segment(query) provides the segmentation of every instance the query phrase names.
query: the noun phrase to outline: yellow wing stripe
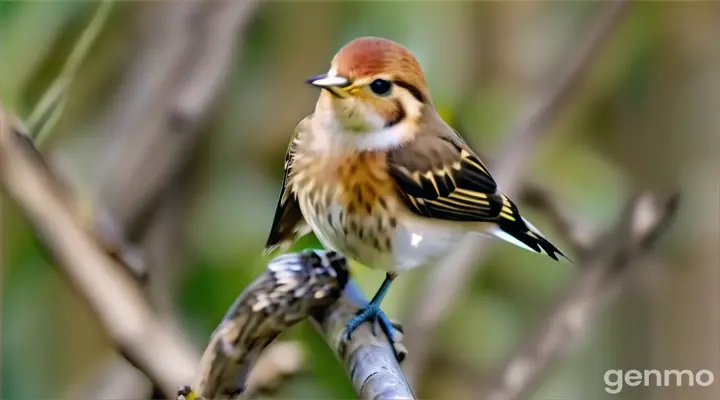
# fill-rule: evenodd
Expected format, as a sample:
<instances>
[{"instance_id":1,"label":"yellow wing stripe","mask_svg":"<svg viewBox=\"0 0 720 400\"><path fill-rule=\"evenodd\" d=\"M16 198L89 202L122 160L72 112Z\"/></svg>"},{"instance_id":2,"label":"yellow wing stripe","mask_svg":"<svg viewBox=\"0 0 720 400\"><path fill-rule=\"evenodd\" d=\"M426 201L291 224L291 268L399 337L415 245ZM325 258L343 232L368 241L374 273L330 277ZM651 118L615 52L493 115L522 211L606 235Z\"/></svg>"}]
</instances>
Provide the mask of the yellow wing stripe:
<instances>
[{"instance_id":1,"label":"yellow wing stripe","mask_svg":"<svg viewBox=\"0 0 720 400\"><path fill-rule=\"evenodd\" d=\"M427 203L431 205L435 206L440 209L451 211L456 215L463 215L471 217L472 216L477 215L477 210L465 208L460 208L449 205L445 203L434 200L428 200Z\"/></svg>"},{"instance_id":2,"label":"yellow wing stripe","mask_svg":"<svg viewBox=\"0 0 720 400\"><path fill-rule=\"evenodd\" d=\"M443 198L443 201L449 203L465 208L472 208L466 203L462 203L464 202L454 200L452 195L448 197ZM488 205L489 207L489 203L485 202L484 206L485 205ZM482 201L478 201L478 203L482 205ZM485 209L488 207L482 207L481 208ZM463 199L459 199L457 200L461 200ZM473 201L472 198L471 201Z\"/></svg>"},{"instance_id":3,"label":"yellow wing stripe","mask_svg":"<svg viewBox=\"0 0 720 400\"><path fill-rule=\"evenodd\" d=\"M437 193L440 193L433 171L429 171L423 176L431 182L434 188Z\"/></svg>"},{"instance_id":4,"label":"yellow wing stripe","mask_svg":"<svg viewBox=\"0 0 720 400\"><path fill-rule=\"evenodd\" d=\"M453 198L458 200L476 204L484 206L489 206L489 202L485 200L481 200L463 195L456 192L455 192L449 195L448 198Z\"/></svg>"},{"instance_id":5,"label":"yellow wing stripe","mask_svg":"<svg viewBox=\"0 0 720 400\"><path fill-rule=\"evenodd\" d=\"M408 198L416 209L419 209L418 204L418 203L414 197L412 196L408 196Z\"/></svg>"},{"instance_id":6,"label":"yellow wing stripe","mask_svg":"<svg viewBox=\"0 0 720 400\"><path fill-rule=\"evenodd\" d=\"M451 170L450 169L451 167L446 166L444 170L442 171L445 171L447 176L451 181L454 187L457 187L457 183L453 174Z\"/></svg>"},{"instance_id":7,"label":"yellow wing stripe","mask_svg":"<svg viewBox=\"0 0 720 400\"><path fill-rule=\"evenodd\" d=\"M517 220L512 216L503 212L502 213L501 211L500 216L508 220L515 222Z\"/></svg>"},{"instance_id":8,"label":"yellow wing stripe","mask_svg":"<svg viewBox=\"0 0 720 400\"><path fill-rule=\"evenodd\" d=\"M441 207L448 209L457 211L462 212L467 211L467 208L463 208L452 206L452 205L441 202L434 200L428 200L428 203Z\"/></svg>"},{"instance_id":9,"label":"yellow wing stripe","mask_svg":"<svg viewBox=\"0 0 720 400\"><path fill-rule=\"evenodd\" d=\"M479 198L483 199L487 199L487 195L485 193L468 190L460 188L458 188L453 192L455 193L462 194L467 196Z\"/></svg>"},{"instance_id":10,"label":"yellow wing stripe","mask_svg":"<svg viewBox=\"0 0 720 400\"><path fill-rule=\"evenodd\" d=\"M476 168L482 171L487 174L488 172L484 166L477 162L475 160L474 156L468 152L469 151L463 149L460 154L462 159L470 164Z\"/></svg>"}]
</instances>

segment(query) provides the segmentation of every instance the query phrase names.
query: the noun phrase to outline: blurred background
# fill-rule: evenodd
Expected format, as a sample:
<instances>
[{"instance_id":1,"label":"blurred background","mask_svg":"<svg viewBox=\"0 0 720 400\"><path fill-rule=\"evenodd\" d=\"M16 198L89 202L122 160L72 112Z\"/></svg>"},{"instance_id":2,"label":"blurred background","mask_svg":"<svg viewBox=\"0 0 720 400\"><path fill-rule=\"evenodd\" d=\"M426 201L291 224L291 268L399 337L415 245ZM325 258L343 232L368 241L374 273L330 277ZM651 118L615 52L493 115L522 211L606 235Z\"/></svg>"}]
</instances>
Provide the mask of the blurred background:
<instances>
[{"instance_id":1,"label":"blurred background","mask_svg":"<svg viewBox=\"0 0 720 400\"><path fill-rule=\"evenodd\" d=\"M155 308L173 317L199 352L237 294L262 271L270 258L262 255L280 188L285 150L296 122L312 111L318 93L302 80L327 70L331 57L347 40L366 35L390 37L412 50L423 67L436 106L490 162L520 113L552 82L574 52L576 41L603 8L604 2L304 2L274 1L243 9L235 5L200 7L189 2L117 2L70 82L62 114L42 141L42 150L93 207L105 209L144 252L151 269L149 291ZM563 208L601 229L615 224L627 197L637 188L682 189L683 197L677 218L650 255L642 259L641 275L601 317L567 357L554 366L532 399L600 399L610 397L603 389L603 372L608 369L708 369L720 380L720 189L717 178L720 171L720 3L639 2L631 7L567 104L554 117L549 134L535 150L527 179L550 185ZM116 362L116 352L88 307L64 278L16 205L2 193L2 386L0 397L10 399L87 397ZM574 268L501 243L493 246L461 296L443 320L418 379L417 394L423 398L474 398L478 387L541 320L574 275ZM99 5L96 1L0 2L0 95L4 104L25 119L58 75ZM307 355L301 372L285 380L269 398L351 398L355 395L336 357L306 321L282 338L298 342ZM421 293L428 270L416 270L399 277L382 306L391 317L402 322ZM720 381L708 388L625 388L615 399L720 399ZM352 272L367 295L373 294L384 273L358 266ZM568 245L542 214L529 207L527 217L563 248ZM311 234L292 248L321 247Z\"/></svg>"}]
</instances>

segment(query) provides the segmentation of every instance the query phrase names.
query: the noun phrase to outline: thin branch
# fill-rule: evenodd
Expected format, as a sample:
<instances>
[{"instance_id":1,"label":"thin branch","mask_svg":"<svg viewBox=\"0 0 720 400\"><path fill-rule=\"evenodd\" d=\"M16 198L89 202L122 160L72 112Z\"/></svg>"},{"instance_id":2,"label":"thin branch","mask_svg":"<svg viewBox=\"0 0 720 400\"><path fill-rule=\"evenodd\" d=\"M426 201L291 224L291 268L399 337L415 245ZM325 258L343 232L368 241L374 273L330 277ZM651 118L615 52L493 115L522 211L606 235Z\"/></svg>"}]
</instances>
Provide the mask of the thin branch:
<instances>
[{"instance_id":1,"label":"thin branch","mask_svg":"<svg viewBox=\"0 0 720 400\"><path fill-rule=\"evenodd\" d=\"M36 133L36 144L41 148L47 141L55 124L60 117L66 103L68 90L79 67L84 60L106 22L113 4L112 0L102 0L98 6L93 18L83 32L73 48L61 71L40 99L28 118L28 124L30 131Z\"/></svg>"},{"instance_id":2,"label":"thin branch","mask_svg":"<svg viewBox=\"0 0 720 400\"><path fill-rule=\"evenodd\" d=\"M498 162L493 165L493 173L501 188L510 197L514 197L518 191L524 169L531 158L531 154L545 134L548 124L580 83L588 68L599 55L603 46L628 9L629 0L616 0L611 2L595 22L585 37L580 40L565 71L547 93L540 97L541 101L532 105L510 132L497 158ZM471 277L475 266L481 263L481 256L486 253L489 241L469 235L457 247L455 252L430 271L426 282L404 324L411 333L406 340L411 356L405 369L411 382L416 381L424 366L438 326L442 317L455 301L465 291L466 283L472 281Z\"/></svg>"},{"instance_id":3,"label":"thin branch","mask_svg":"<svg viewBox=\"0 0 720 400\"><path fill-rule=\"evenodd\" d=\"M259 0L198 2L154 3L144 25L146 31L139 39L138 55L128 67L128 71L108 118L106 137L110 140L100 170L97 210L111 215L125 239L135 239L143 229L142 222L150 220L167 189L179 175L201 136L201 127L218 99L223 94L227 77L243 44L244 33L259 5Z\"/></svg>"},{"instance_id":4,"label":"thin branch","mask_svg":"<svg viewBox=\"0 0 720 400\"><path fill-rule=\"evenodd\" d=\"M370 324L363 324L354 331L350 342L345 342L343 338L347 321L358 313L368 302L354 282L350 281L345 290L344 296L338 301L313 319L314 325L342 361L354 388L361 400L382 399L415 399L411 387L399 365L407 357L407 350L401 341L403 336L401 327L395 323L395 342L391 343L387 337L377 329L378 335L374 334Z\"/></svg>"},{"instance_id":5,"label":"thin branch","mask_svg":"<svg viewBox=\"0 0 720 400\"><path fill-rule=\"evenodd\" d=\"M102 173L98 184L99 190L92 208L91 225L104 241L111 244L118 256L141 282L154 310L165 318L167 325L181 327L170 304L173 296L173 276L182 275L182 239L179 235L185 198L190 195L187 176L198 153L198 141L217 101L223 95L229 73L237 62L245 39L244 31L252 20L259 2L255 0L237 1L222 0L213 2L187 1L181 4L159 3L151 5L143 15L133 55L129 61L113 107L109 107L108 116L100 131L110 139L98 158ZM266 370L275 364L263 362L259 366ZM264 356L263 361L272 361Z\"/></svg>"},{"instance_id":6,"label":"thin branch","mask_svg":"<svg viewBox=\"0 0 720 400\"><path fill-rule=\"evenodd\" d=\"M540 96L537 103L530 106L515 126L508 134L508 138L499 152L497 165L493 172L498 181L502 183L504 192L515 193L520 182L518 174L527 164L533 151L547 132L548 125L566 103L585 77L590 67L598 57L611 35L627 13L632 0L611 0L590 27L584 37L580 38L576 47L577 51L572 53L563 73L559 75L559 80L545 93Z\"/></svg>"},{"instance_id":7,"label":"thin branch","mask_svg":"<svg viewBox=\"0 0 720 400\"><path fill-rule=\"evenodd\" d=\"M138 48L117 96L118 100L110 110L108 120L101 131L111 139L106 154L100 156L102 170L97 199L91 206L90 224L109 249L143 282L149 274L141 246L134 244L133 239L145 236L149 223L139 224L139 219L154 224L159 220L152 217L165 201L174 201L168 195L193 154L204 123L217 99L222 95L222 88L231 67L237 60L235 56L244 42L244 30L251 21L258 4L257 0L212 2L188 1L181 4L154 4L144 16L145 30L137 39ZM127 227L136 227L133 238ZM183 120L185 125L175 123Z\"/></svg>"},{"instance_id":8,"label":"thin branch","mask_svg":"<svg viewBox=\"0 0 720 400\"><path fill-rule=\"evenodd\" d=\"M559 236L563 238L570 246L573 254L582 254L588 250L593 242L597 235L592 226L580 216L572 215L560 205L563 204L553 195L550 189L537 183L526 182L522 187L521 192L519 197L523 203L542 212L554 226Z\"/></svg>"},{"instance_id":9,"label":"thin branch","mask_svg":"<svg viewBox=\"0 0 720 400\"><path fill-rule=\"evenodd\" d=\"M627 282L635 260L649 249L675 215L679 199L677 195L661 197L647 193L630 200L617 226L609 230L588 252L587 259L582 261L586 267L564 295L557 306L537 329L528 338L527 342L518 349L499 370L495 384L483 398L491 400L515 400L534 389L553 361L565 354L585 333L595 318L609 302L619 294Z\"/></svg>"},{"instance_id":10,"label":"thin branch","mask_svg":"<svg viewBox=\"0 0 720 400\"><path fill-rule=\"evenodd\" d=\"M85 229L68 203L64 187L46 164L34 145L30 136L19 119L12 115L0 103L0 181L9 195L20 207L55 258L58 266L88 303L107 333L113 340L120 352L169 395L174 395L177 386L191 378L194 373L199 357L190 344L182 340L178 333L169 329L152 311L149 303L134 279L129 276L120 264L103 250L102 244Z\"/></svg>"}]
</instances>

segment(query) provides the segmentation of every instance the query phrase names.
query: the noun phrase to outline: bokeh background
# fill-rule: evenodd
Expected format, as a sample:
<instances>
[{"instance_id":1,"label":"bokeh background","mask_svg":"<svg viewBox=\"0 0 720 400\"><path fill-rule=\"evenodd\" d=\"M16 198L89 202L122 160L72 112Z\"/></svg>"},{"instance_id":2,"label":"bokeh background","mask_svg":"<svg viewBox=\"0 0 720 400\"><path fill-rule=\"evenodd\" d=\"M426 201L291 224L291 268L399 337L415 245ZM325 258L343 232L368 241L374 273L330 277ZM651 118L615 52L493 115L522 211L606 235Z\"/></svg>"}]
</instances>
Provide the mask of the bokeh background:
<instances>
[{"instance_id":1,"label":"bokeh background","mask_svg":"<svg viewBox=\"0 0 720 400\"><path fill-rule=\"evenodd\" d=\"M90 203L105 204L112 213L125 214L123 196L150 190L132 181L152 172L164 150L185 139L187 149L175 161L183 166L177 178L164 187L153 216L140 216L129 230L154 267L150 289L157 308L175 316L187 337L200 349L237 294L263 270L269 258L261 254L278 196L284 153L294 125L313 109L317 92L302 80L326 70L336 49L358 35L386 36L412 49L423 66L435 104L445 117L461 128L470 145L490 160L519 116L557 76L576 49L577 40L604 6L604 2L305 2L273 1L260 4L250 15L246 28L214 32L222 38L210 46L230 45L225 75L211 92L216 98L196 123L186 128L180 115L178 136L148 143L142 139L159 130L158 116L167 112L166 103L182 95L194 101L192 90L173 91L207 59L187 57L182 69L164 65L172 52L192 46L201 15L184 25L177 22L180 3L117 2L71 82L65 107L42 147L58 170L74 182ZM608 369L709 369L718 381L709 388L626 388L616 399L720 399L720 187L720 3L640 2L633 5L569 100L554 118L547 137L535 150L527 178L550 185L565 210L600 228L614 224L627 197L636 188L681 189L683 196L679 214L626 291L593 326L568 357L554 366L533 399L603 399L603 372ZM71 398L86 395L117 355L92 313L61 273L16 206L2 193L2 399ZM443 321L417 388L422 398L474 398L480 380L485 379L541 320L575 273L572 267L497 243ZM0 95L4 104L26 119L54 80L98 6L98 2L55 1L51 2L0 2ZM305 322L292 329L282 340L296 340L307 352L302 372L284 381L269 398L352 398L354 394L341 367L320 336ZM382 305L390 316L402 321L421 293L427 270L416 270L400 277ZM374 293L384 274L358 266L352 271L367 295ZM563 247L563 239L542 214L529 207L527 217ZM320 247L311 236L293 248Z\"/></svg>"}]
</instances>

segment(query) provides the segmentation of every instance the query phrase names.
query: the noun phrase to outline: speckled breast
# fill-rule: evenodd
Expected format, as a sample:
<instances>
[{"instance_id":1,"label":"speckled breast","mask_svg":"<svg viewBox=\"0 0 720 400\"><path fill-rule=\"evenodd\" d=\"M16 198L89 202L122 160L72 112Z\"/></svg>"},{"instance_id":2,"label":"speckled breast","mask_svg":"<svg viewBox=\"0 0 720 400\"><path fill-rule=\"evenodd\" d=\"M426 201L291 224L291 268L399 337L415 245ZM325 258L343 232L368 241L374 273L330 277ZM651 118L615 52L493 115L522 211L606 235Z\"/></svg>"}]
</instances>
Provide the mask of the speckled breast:
<instances>
[{"instance_id":1,"label":"speckled breast","mask_svg":"<svg viewBox=\"0 0 720 400\"><path fill-rule=\"evenodd\" d=\"M396 216L397 204L392 192L394 188L385 168L385 155L381 153L363 152L324 158L320 160L300 155L293 161L293 173L291 177L291 185L297 197L304 217L324 246L356 260L369 267L389 270L393 268L393 239L398 223Z\"/></svg>"}]
</instances>

